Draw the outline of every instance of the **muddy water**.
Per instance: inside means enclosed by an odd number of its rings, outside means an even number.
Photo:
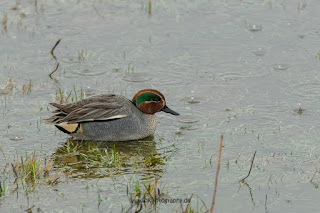
[[[0,212],[20,212],[32,207],[32,211],[57,212],[112,212],[127,211],[131,206],[127,193],[137,180],[142,186],[157,179],[165,198],[184,199],[193,195],[191,206],[193,210],[204,211],[211,205],[220,134],[224,134],[224,139],[215,212],[300,212],[304,210],[317,213],[319,197],[319,120],[319,37],[319,15],[320,5],[316,0],[291,2],[278,0],[262,1],[197,1],[152,2],[151,15],[148,11],[148,1],[16,1],[0,3],[0,13],[2,21],[0,40],[0,70],[1,150],[1,180],[9,186],[14,180],[10,172],[4,172],[5,163],[14,162],[15,156],[36,152],[39,158],[54,158],[55,166],[53,172],[66,167],[73,171],[60,177],[54,185],[40,185],[28,194],[22,187],[13,192],[7,191],[0,199]],[[49,102],[59,102],[61,94],[70,101],[100,93],[119,93],[131,98],[137,91],[144,88],[152,88],[161,91],[166,97],[168,106],[182,115],[178,117],[158,112],[158,126],[154,137],[142,142],[115,143],[100,143],[68,144],[66,135],[52,127],[41,123],[43,118],[50,116]],[[142,210],[163,212],[180,210],[180,203],[169,204],[159,203],[155,207],[150,205],[143,206]],[[104,150],[117,154],[118,163],[110,164],[99,157]],[[252,171],[245,185],[238,182],[248,173],[251,157],[257,151]],[[56,61],[49,52],[58,38],[62,40],[54,51]],[[50,79],[47,75],[54,70],[58,62],[60,66]],[[12,74],[13,84],[6,87],[7,80]]]

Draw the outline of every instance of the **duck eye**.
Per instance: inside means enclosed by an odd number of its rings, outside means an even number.
[[[152,96],[151,101],[161,101],[161,98],[157,96],[158,97],[153,97]]]

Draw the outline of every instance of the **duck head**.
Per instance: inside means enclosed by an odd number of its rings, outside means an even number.
[[[168,107],[166,105],[165,98],[162,93],[156,90],[150,89],[144,89],[136,93],[132,100],[132,103],[143,112],[147,114],[153,114],[157,112],[162,111],[175,115],[179,115],[180,114],[172,110]]]

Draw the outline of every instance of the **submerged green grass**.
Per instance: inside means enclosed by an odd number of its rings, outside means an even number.
[[[143,141],[139,142],[137,141],[122,143],[124,142],[115,142],[111,143],[103,142],[77,141],[71,140],[67,140],[67,142],[54,153],[54,157],[55,165],[60,168],[68,167],[72,169],[72,173],[74,177],[91,178],[96,178],[112,176],[116,174],[120,174],[129,171],[135,173],[144,173],[147,171],[154,174],[161,173],[163,172],[164,159],[167,158],[155,150],[155,142],[151,141]]]

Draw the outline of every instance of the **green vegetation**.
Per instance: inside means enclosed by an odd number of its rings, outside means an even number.
[[[35,184],[40,181],[45,177],[48,176],[49,172],[52,168],[53,164],[53,160],[52,159],[47,163],[42,161],[44,160],[41,159],[37,159],[35,152],[28,156],[26,152],[25,161],[21,155],[21,160],[20,162],[17,156],[17,162],[16,160],[15,164],[10,164],[12,165],[12,169],[16,177],[17,178],[18,178],[23,182],[27,184],[31,183]]]
[[[134,73],[134,65],[133,65],[130,63],[129,62],[126,73],[130,73],[130,72]],[[132,66],[131,67],[131,65],[132,65]]]
[[[88,56],[89,56],[87,51],[85,50],[81,50],[77,52],[79,62],[84,61],[86,60]]]
[[[7,30],[7,25],[8,19],[7,14],[8,13],[4,12],[2,20],[2,24],[4,29]]]
[[[28,155],[26,152],[25,158],[17,156],[13,163],[6,162],[3,168],[1,168],[0,194],[0,196],[5,196],[9,193],[15,192],[20,188],[25,190],[27,192],[33,192],[38,185],[48,185],[53,184],[57,181],[61,174],[60,169],[59,173],[58,171],[52,172],[54,162],[52,158],[47,162],[46,158],[44,159],[38,159],[38,158],[35,152]]]
[[[58,148],[54,155],[55,165],[60,168],[72,168],[71,174],[73,174],[77,177],[90,178],[96,178],[112,176],[116,174],[120,174],[124,171],[131,169],[137,173],[143,172],[148,169],[152,173],[163,172],[162,165],[164,165],[163,161],[165,157],[158,154],[155,149],[154,142],[146,141],[127,143],[118,142],[113,143],[68,140],[63,147]]]
[[[71,102],[77,101],[78,99],[80,100],[84,99],[84,95],[85,95],[82,87],[80,88],[80,92],[79,96],[77,95],[76,86],[74,85],[73,89],[70,90],[70,92],[68,92],[64,90],[59,87],[56,91],[56,99],[60,104],[67,103],[71,100]]]
[[[25,84],[22,85],[22,91],[25,95],[25,93],[30,93],[31,91],[32,84],[32,80],[30,78],[29,83]]]

